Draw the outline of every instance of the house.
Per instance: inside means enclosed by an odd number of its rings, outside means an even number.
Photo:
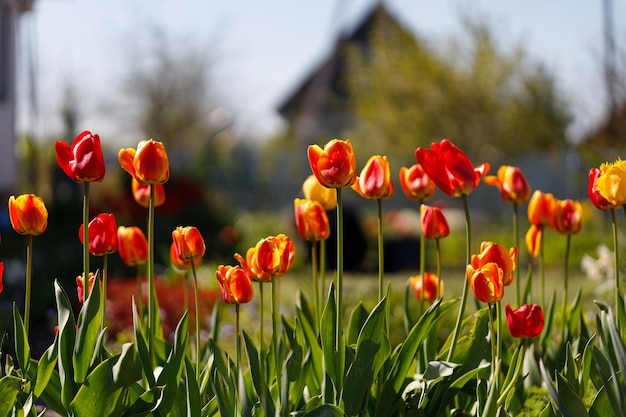
[[[34,0],[0,0],[0,149],[0,193],[5,196],[13,192],[17,174],[15,152],[14,154],[16,107],[16,90],[18,23],[19,17],[24,13],[32,10]]]

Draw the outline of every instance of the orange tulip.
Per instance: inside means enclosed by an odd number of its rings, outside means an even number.
[[[558,233],[571,235],[580,232],[582,225],[582,206],[580,202],[569,199],[563,200],[555,200],[553,221],[552,226]]]
[[[150,193],[150,184],[142,184],[133,176],[131,185],[133,197],[136,202],[143,207],[147,208],[149,207]],[[159,183],[154,185],[155,192],[154,205],[156,208],[164,204],[166,197],[165,192],[164,185]]]
[[[251,301],[254,295],[253,287],[250,278],[244,269],[239,266],[228,266],[220,265],[216,272],[216,277],[221,287],[222,297],[224,302],[232,304],[236,304],[247,303]]]
[[[56,159],[58,164],[68,177],[77,182],[99,182],[103,180],[106,169],[99,136],[88,131],[84,131],[74,139],[71,146],[67,143],[63,141],[57,141],[55,145]]]
[[[350,140],[345,140],[333,139],[327,143],[323,149],[317,145],[312,145],[308,147],[308,160],[313,173],[319,182],[323,185],[330,188],[343,188],[351,186],[356,181],[356,159]]]
[[[337,195],[335,189],[324,187],[318,180],[315,175],[311,174],[304,182],[302,186],[303,194],[305,199],[319,202],[325,210],[331,210],[337,207]]]
[[[495,263],[502,272],[502,280],[504,285],[507,286],[513,282],[513,273],[516,267],[517,257],[518,252],[516,247],[513,247],[507,250],[504,246],[491,242],[481,242],[480,253],[471,257],[471,267],[477,270],[489,263]]]
[[[554,213],[555,199],[553,195],[549,193],[543,193],[539,190],[536,190],[532,195],[528,207],[528,219],[530,223],[539,226],[551,225],[553,221]]]
[[[118,236],[119,252],[121,258],[125,265],[130,266],[134,266],[141,265],[147,262],[148,258],[148,242],[142,230],[135,226],[126,227],[122,226],[119,226],[117,232]]]
[[[432,180],[444,193],[450,196],[458,197],[462,195],[471,193],[476,187],[480,181],[481,177],[487,174],[490,168],[489,163],[484,163],[475,167],[466,154],[453,144],[447,138],[438,143],[433,141],[430,149],[420,147],[416,149],[415,154],[417,161]]]
[[[437,207],[429,206],[422,204],[420,207],[421,222],[422,232],[427,239],[436,239],[446,237],[451,233],[446,219],[442,211]]]
[[[278,277],[284,275],[291,266],[295,258],[295,246],[289,237],[283,234],[275,236],[270,236],[259,241],[255,247],[255,254],[254,258],[255,264],[253,268],[256,270],[274,277]]]
[[[178,259],[184,262],[190,262],[196,259],[203,257],[206,249],[204,240],[200,232],[197,228],[192,226],[182,227],[178,226],[172,233],[172,237]]]
[[[117,226],[116,220],[114,215],[110,213],[101,213],[88,224],[89,253],[95,256],[100,256],[116,252],[118,249]],[[84,244],[84,228],[82,224],[79,228],[79,238],[82,244]]]
[[[320,203],[316,201],[296,198],[294,200],[295,222],[299,233],[302,238],[309,241],[315,241],[324,240],[328,238],[330,234],[330,226],[328,217],[326,212]]]
[[[395,188],[391,177],[388,159],[386,156],[375,155],[370,158],[352,186],[355,191],[364,198],[372,200],[385,199],[393,196],[395,192]]]
[[[415,164],[409,168],[401,167],[399,175],[400,183],[407,198],[413,201],[422,201],[427,200],[433,197],[435,193],[435,184],[426,173],[420,164]]]
[[[504,284],[502,279],[503,273],[502,269],[494,262],[489,262],[476,269],[471,265],[467,265],[466,273],[469,285],[475,295],[480,301],[488,303],[493,303],[502,299],[504,294]]]
[[[427,301],[433,301],[438,298],[437,293],[438,277],[434,274],[427,272],[424,274],[425,280],[420,275],[414,276],[409,279],[409,284],[413,290],[417,299],[422,301],[422,290],[423,292],[423,299]],[[444,290],[444,286],[442,281],[439,281],[439,297],[443,296]]]
[[[163,143],[150,139],[139,142],[136,150],[132,148],[122,149],[118,152],[118,159],[121,167],[135,178],[142,184],[161,184],[166,182],[169,178],[169,160]]]
[[[79,302],[84,304],[85,284],[84,273],[77,277],[76,276],[77,293]],[[95,280],[95,274],[90,271],[88,280],[89,282],[89,294],[93,293],[92,292]]]
[[[530,187],[523,173],[518,167],[503,165],[498,169],[497,176],[489,175],[484,178],[484,182],[488,185],[497,186],[500,191],[502,200],[506,203],[510,203],[521,204],[527,201],[530,195]]]
[[[234,254],[235,259],[239,262],[241,267],[246,271],[252,281],[259,282],[271,282],[271,275],[263,271],[259,270],[256,264],[256,248],[252,247],[247,250],[245,258],[238,253]]]
[[[543,231],[543,227],[532,224],[531,225],[525,237],[525,239],[529,254],[533,257],[537,257],[540,250]]]
[[[32,194],[24,194],[17,197],[11,196],[8,203],[10,221],[13,228],[17,233],[24,235],[40,235],[47,229],[48,213],[42,198]]]

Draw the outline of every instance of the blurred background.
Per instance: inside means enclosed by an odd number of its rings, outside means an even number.
[[[32,192],[43,197],[49,210],[49,229],[35,240],[35,317],[50,321],[53,279],[58,279],[69,289],[82,268],[77,232],[80,222],[82,187],[68,179],[56,164],[53,146],[55,140],[71,141],[84,129],[100,135],[109,166],[104,181],[92,187],[91,213],[114,212],[119,225],[145,225],[146,212],[131,199],[130,176],[119,168],[117,152],[150,137],[165,143],[171,161],[171,180],[166,184],[167,204],[157,209],[158,273],[168,272],[170,233],[178,225],[197,225],[207,241],[207,264],[233,263],[232,253],[242,252],[267,235],[285,232],[297,240],[293,222],[293,198],[301,196],[301,184],[310,173],[305,149],[311,144],[323,145],[334,137],[353,141],[359,171],[371,154],[388,155],[397,189],[395,197],[385,201],[389,271],[413,271],[418,263],[416,244],[420,226],[416,206],[404,197],[396,177],[400,167],[415,164],[414,149],[448,137],[478,163],[489,161],[494,173],[501,164],[521,166],[533,189],[554,193],[557,198],[586,199],[587,170],[622,154],[626,144],[626,3],[609,0],[590,2],[551,1],[449,0],[421,2],[410,0],[224,1],[176,0],[0,0],[0,197]],[[352,221],[347,266],[354,271],[376,271],[376,240],[371,228],[376,205],[350,192],[345,194],[348,221]],[[11,230],[5,205],[0,211],[0,259],[5,262],[4,292],[0,296],[1,309],[6,312],[13,300],[22,300],[25,241]],[[478,237],[510,242],[509,215],[495,188],[480,185],[470,198]],[[586,207],[585,238],[574,242],[576,263],[608,238],[607,218]],[[464,266],[463,217],[458,215],[459,202],[438,192],[435,203],[448,209],[449,223],[457,226],[459,239],[447,244],[449,266]],[[112,256],[110,276],[121,278],[134,275]],[[307,248],[299,242],[298,265],[306,263]],[[211,270],[206,276],[206,286],[214,285]]]

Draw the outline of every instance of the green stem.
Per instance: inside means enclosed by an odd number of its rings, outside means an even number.
[[[491,374],[492,385],[489,390],[497,389],[497,382],[498,376],[497,363],[498,359],[497,348],[497,336],[495,332],[495,326],[494,322],[493,313],[494,305],[489,302],[488,306],[489,326],[491,335],[491,351],[492,355]]]
[[[562,318],[563,322],[562,323],[564,333],[568,321],[566,316],[567,314],[568,290],[569,262],[569,258],[571,239],[571,235],[567,233],[566,242],[566,246],[564,260],[564,290],[563,295]]]
[[[272,297],[271,303],[272,323],[272,342],[274,350],[274,360],[276,379],[278,390],[278,398],[280,398],[282,391],[282,381],[279,350],[278,343],[278,310],[277,306],[278,302],[278,298],[276,288],[276,278],[273,274],[271,278]],[[280,400],[278,400],[277,406],[280,406]]]
[[[519,255],[519,225],[518,204],[513,202],[513,217],[514,239],[514,246],[518,251],[518,257]],[[516,296],[517,304],[518,306],[522,305],[522,300],[520,278],[521,280],[520,276],[519,259],[515,267]]]
[[[442,297],[441,292],[441,259],[440,244],[440,240],[438,237],[436,240],[437,263],[437,270],[436,268],[437,276],[437,289],[436,298],[438,299]],[[422,282],[425,284],[425,281]],[[423,284],[423,288],[424,290],[424,286]]]
[[[337,308],[336,317],[337,322],[336,325],[336,333],[335,348],[339,352],[341,333],[342,335],[342,326],[343,318],[342,320],[343,307],[342,303],[343,293],[343,218],[342,195],[342,188],[336,188],[337,198],[337,244],[336,253],[337,283],[336,304]]]
[[[319,267],[321,286],[322,294],[325,294],[326,290],[325,278],[326,272],[326,240],[322,240],[320,243],[320,258]],[[321,308],[320,310],[320,316],[321,314]]]
[[[199,302],[197,277],[194,259],[190,261],[193,278],[194,297],[195,321],[195,326],[196,358],[196,376],[198,377],[200,374],[200,325]],[[237,328],[237,343],[239,343],[239,333]],[[237,304],[237,322],[239,317],[238,312],[239,304]],[[239,361],[237,368],[239,371]],[[239,355],[239,350],[236,354]],[[239,356],[237,359],[239,360]],[[186,280],[185,283],[186,286]]]
[[[318,268],[317,241],[313,241],[311,244],[311,258],[314,296],[315,322],[316,329],[320,328],[320,300],[319,292],[320,292],[318,280]]]
[[[239,303],[235,303],[236,321],[236,371],[235,394],[235,416],[241,415],[240,404],[242,404],[239,393],[239,381],[241,369],[241,357],[240,324],[240,307]]]
[[[496,353],[496,388],[499,384],[500,365],[499,361],[502,356],[502,334],[501,303],[500,299],[496,304],[496,327],[497,335],[496,333],[497,338]]]
[[[261,356],[261,360],[263,364],[263,350],[264,328],[264,298],[263,293],[264,283],[263,281],[259,281],[259,318],[260,323],[259,330],[259,349]]]
[[[27,336],[29,333],[30,309],[31,290],[32,276],[32,255],[33,239],[33,235],[28,235],[27,246],[26,282],[25,295],[25,310],[24,321],[25,329]]]
[[[154,277],[154,206],[155,202],[154,197],[155,185],[150,183],[150,194],[148,212],[148,262],[147,266],[148,284],[148,289],[149,293],[148,300],[148,325],[149,349],[152,359],[154,359],[154,347],[153,345],[156,332],[156,299]]]
[[[383,222],[382,199],[377,199],[378,211],[378,254],[379,268],[378,291],[378,301],[382,300],[383,296],[384,267],[384,255],[383,232]]]
[[[446,359],[451,362],[459,335],[460,329],[464,314],[468,292],[469,284],[466,276],[464,276],[464,284],[460,307],[452,337],[450,348]],[[471,264],[471,224],[470,213],[467,195],[468,194],[464,193],[461,195],[464,207],[466,220],[466,265]]]
[[[90,262],[89,255],[90,257],[89,250],[88,230],[89,218],[89,190],[90,182],[84,182],[83,207],[83,261],[84,279],[86,283],[88,283],[90,268],[89,262]],[[87,284],[84,289],[84,299],[86,300],[89,295],[89,285]]]
[[[540,280],[541,290],[540,294],[541,298],[541,305],[543,309],[546,306],[545,301],[545,268],[544,245],[544,234],[545,230],[542,226],[540,241],[539,255],[540,257]]]
[[[106,304],[107,286],[108,264],[108,254],[103,254],[103,261],[102,284],[102,294],[101,298],[102,312],[100,329],[101,331],[104,329],[106,318]],[[86,286],[89,286],[87,279],[87,282]]]
[[[614,263],[615,285],[615,291],[616,327],[621,330],[620,326],[619,315],[619,307],[620,303],[619,301],[620,293],[619,286],[620,282],[619,273],[619,259],[618,238],[618,234],[616,217],[614,208],[610,210],[611,214],[613,237]],[[626,214],[626,206],[624,209]]]

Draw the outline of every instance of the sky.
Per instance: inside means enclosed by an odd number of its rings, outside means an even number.
[[[212,91],[223,105],[223,112],[234,117],[238,131],[258,140],[280,129],[283,122],[276,112],[277,107],[331,50],[338,35],[354,26],[377,0],[67,0],[35,0],[34,10],[21,21],[21,32],[19,128],[39,136],[48,136],[60,133],[59,111],[67,85],[77,91],[80,108],[79,128],[124,140],[132,134],[108,113],[103,114],[103,103],[113,103],[120,94],[120,82],[133,59],[131,45],[149,45],[154,28],[162,29],[175,44],[196,46],[210,56]],[[545,65],[554,75],[561,90],[571,102],[575,118],[569,133],[575,139],[599,121],[606,102],[600,69],[603,48],[602,1],[540,0],[515,1],[511,0],[384,0],[390,11],[408,28],[434,44],[459,34],[461,15],[481,16],[489,20],[503,45],[522,44],[532,59]],[[625,48],[626,23],[618,18],[626,15],[626,2],[613,1],[615,33],[619,48]],[[27,98],[34,90],[37,105]],[[130,144],[145,138],[135,138]]]

